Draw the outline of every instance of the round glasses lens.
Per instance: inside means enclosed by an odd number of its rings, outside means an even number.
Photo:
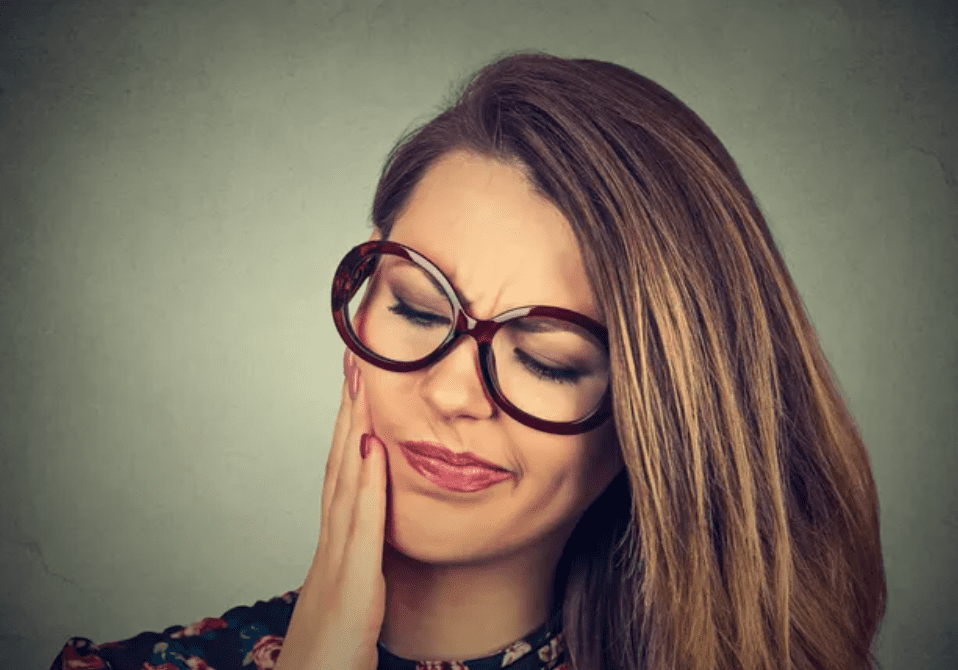
[[[427,272],[414,263],[393,254],[372,254],[366,261],[374,269],[359,287],[347,305],[347,318],[356,337],[364,346],[378,355],[397,362],[409,362],[424,358],[441,345],[453,326],[453,307],[445,293]]]
[[[492,339],[493,367],[501,393],[521,410],[538,418],[556,422],[568,422],[580,420],[592,414],[600,402],[609,382],[609,361],[605,348],[591,333],[570,322],[558,319],[528,316],[507,321]]]
[[[609,382],[609,361],[605,348],[587,331],[568,321],[542,317],[523,317],[506,322],[492,340],[490,368],[504,396],[519,409],[533,416],[547,421],[570,422],[588,417],[600,402]],[[380,356],[398,362],[409,362],[425,358],[443,344],[453,326],[454,311],[451,300],[431,275],[414,263],[392,254],[375,254],[368,259],[374,269],[359,287],[347,306],[347,318],[356,337],[366,348]]]

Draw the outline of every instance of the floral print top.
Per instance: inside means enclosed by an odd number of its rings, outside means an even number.
[[[145,632],[127,640],[97,644],[86,638],[75,637],[68,640],[49,670],[266,670],[274,667],[299,593],[297,588],[278,597],[249,606],[234,607],[218,618],[205,618],[188,626],[171,626],[161,633]],[[567,653],[562,634],[560,609],[538,629],[493,655],[477,659],[454,661],[426,660],[416,661],[397,657],[378,644],[380,670],[566,670]]]

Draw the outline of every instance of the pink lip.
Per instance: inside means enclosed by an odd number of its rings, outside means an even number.
[[[400,447],[404,456],[412,468],[425,478],[443,488],[458,492],[473,492],[481,490],[512,477],[511,472],[477,457],[470,453],[456,454],[438,444],[423,442],[401,442]]]

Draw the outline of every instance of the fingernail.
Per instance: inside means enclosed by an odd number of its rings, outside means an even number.
[[[349,379],[349,383],[351,399],[354,401],[358,392],[360,377],[360,370],[358,365],[354,362],[352,366],[351,374]]]
[[[348,379],[349,378],[350,358],[350,352],[348,348],[344,350],[343,365],[343,369],[344,377]]]
[[[362,436],[360,446],[361,456],[364,460],[368,455],[370,447],[369,446],[369,442],[371,435],[365,432]]]

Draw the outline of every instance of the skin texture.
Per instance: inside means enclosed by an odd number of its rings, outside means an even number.
[[[422,371],[394,374],[357,359],[366,390],[370,424],[385,446],[389,469],[383,564],[386,586],[386,609],[380,641],[392,653],[408,659],[465,660],[494,653],[543,624],[547,617],[555,568],[563,548],[578,519],[623,467],[611,419],[588,434],[565,436],[543,433],[520,424],[498,409],[483,389],[475,340],[464,338],[441,361]],[[574,234],[558,209],[534,192],[519,168],[464,152],[454,152],[437,161],[424,175],[392,229],[390,239],[415,248],[435,263],[451,280],[473,316],[486,319],[519,305],[552,305],[575,310],[599,320]],[[515,477],[477,493],[451,493],[432,485],[410,467],[397,445],[406,440],[438,441],[454,452],[470,451],[515,473]]]

